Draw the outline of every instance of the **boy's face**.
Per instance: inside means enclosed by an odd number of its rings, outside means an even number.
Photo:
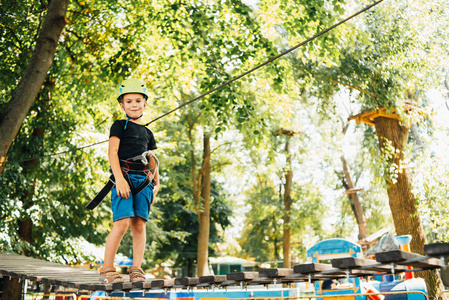
[[[139,118],[143,113],[145,109],[146,103],[144,96],[141,94],[135,93],[131,93],[133,94],[125,94],[121,103],[120,104],[121,107],[129,117],[134,118]]]

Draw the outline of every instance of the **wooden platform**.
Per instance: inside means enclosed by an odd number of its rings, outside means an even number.
[[[99,272],[94,270],[89,270],[45,261],[14,254],[0,253],[0,271],[3,276],[8,276],[40,282],[46,282],[54,286],[59,286],[84,290],[97,291],[130,290],[133,288],[138,288],[138,285],[134,286],[128,282],[117,284],[104,284],[99,282]]]
[[[433,269],[442,267],[443,265],[441,260],[437,258],[424,256],[416,253],[413,253],[400,250],[394,250],[390,251],[377,253],[375,255],[377,261],[383,263],[388,264],[392,263],[396,265],[409,266],[416,268]]]
[[[436,243],[424,245],[424,251],[426,255],[431,256],[442,257],[449,256],[449,243],[443,243],[439,242],[441,243]]]
[[[348,121],[355,120],[357,124],[362,123],[367,124],[371,126],[375,126],[375,119],[379,117],[383,117],[397,120],[402,121],[396,110],[387,111],[386,107],[380,107],[375,110],[367,110],[356,115],[348,117]],[[421,115],[425,114],[425,110],[421,108],[414,106],[412,101],[405,100],[402,106],[404,112],[409,115],[413,113]]]

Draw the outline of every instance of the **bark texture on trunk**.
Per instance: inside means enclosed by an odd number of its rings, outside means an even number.
[[[210,137],[205,135],[203,138],[203,166],[201,170],[202,173],[201,190],[202,205],[198,213],[199,221],[198,248],[197,260],[198,272],[198,277],[203,276],[209,275],[208,264],[208,258],[210,226],[210,158],[211,154],[210,145]]]
[[[5,109],[0,116],[0,162],[5,161],[10,146],[21,126],[35,98],[40,90],[52,63],[62,31],[66,24],[66,15],[68,0],[59,0],[50,2],[47,13],[44,19],[43,25],[36,43],[35,49],[21,79]],[[4,164],[0,164],[0,174],[2,173]]]
[[[290,223],[291,199],[291,193],[293,173],[291,166],[292,162],[292,157],[290,149],[290,142],[288,137],[285,147],[287,158],[287,171],[285,177],[284,194],[283,201],[284,205],[284,209],[283,238],[283,255],[284,259],[283,266],[285,268],[291,268],[291,227]]]
[[[20,280],[20,278],[5,277],[4,286],[1,299],[16,300],[21,300],[22,298],[23,284],[24,280]]]
[[[408,170],[405,166],[396,178],[396,182],[389,182],[389,186],[387,190],[389,199],[389,203],[392,214],[397,235],[412,234],[412,240],[410,246],[412,252],[423,254],[424,252],[423,248],[426,243],[426,239],[419,214],[415,197],[412,191],[412,179]],[[383,154],[389,140],[392,146],[400,151],[395,153],[389,162],[400,166],[404,156],[403,152],[408,138],[410,126],[401,125],[398,120],[382,117],[375,118],[375,125],[380,147]],[[425,279],[427,286],[429,297],[446,297],[441,293],[444,289],[440,276],[434,271],[424,271],[414,274]]]

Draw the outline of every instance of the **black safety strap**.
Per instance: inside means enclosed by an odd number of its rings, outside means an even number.
[[[133,196],[137,195],[140,192],[144,189],[151,183],[148,177],[145,178],[145,179],[138,187],[133,190],[132,191]]]
[[[102,189],[94,198],[94,199],[87,204],[86,209],[92,210],[98,206],[103,200],[106,196],[112,189],[115,183],[115,180],[114,175],[111,175],[108,182],[106,184]]]
[[[92,210],[98,206],[112,189],[115,183],[115,179],[113,174],[112,173],[109,179],[109,180],[99,193],[96,195],[94,199],[87,204],[86,209]],[[145,179],[136,189],[132,184],[128,174],[124,172],[124,177],[125,179],[128,183],[130,187],[132,195],[134,196],[136,195],[148,186],[151,182],[149,178],[147,176]]]

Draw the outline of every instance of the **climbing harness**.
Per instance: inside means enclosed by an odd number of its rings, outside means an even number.
[[[120,166],[125,179],[130,187],[132,195],[135,196],[144,189],[150,184],[155,184],[155,180],[154,177],[158,169],[159,162],[153,151],[146,151],[140,155],[126,160],[120,160]],[[113,174],[110,174],[109,180],[101,190],[94,198],[94,199],[87,204],[86,209],[92,210],[98,206],[112,189],[115,184],[115,178]],[[139,186],[135,188],[132,183],[129,177],[129,174],[136,174],[145,175],[145,179]]]

